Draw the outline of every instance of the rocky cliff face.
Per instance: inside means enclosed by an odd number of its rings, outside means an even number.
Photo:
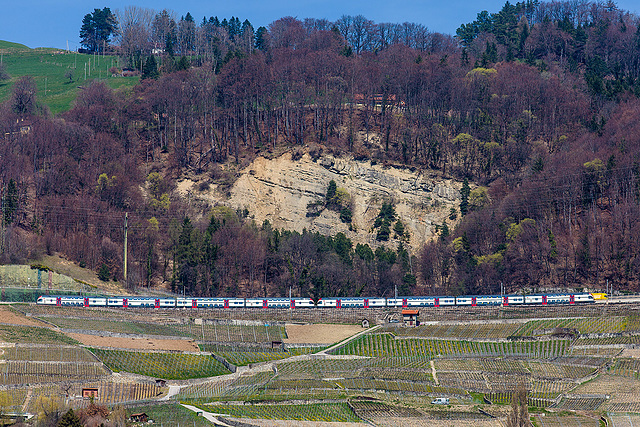
[[[458,209],[460,184],[454,181],[431,178],[418,171],[383,166],[349,159],[326,156],[314,160],[307,154],[294,162],[290,153],[275,159],[258,158],[243,171],[231,190],[228,199],[216,194],[214,188],[203,194],[189,187],[189,180],[178,187],[191,193],[190,197],[196,197],[242,209],[247,208],[259,226],[266,218],[274,227],[300,231],[304,229],[328,235],[344,232],[354,243],[367,243],[374,248],[381,243],[376,241],[376,232],[371,228],[383,201],[390,201],[394,203],[397,214],[410,234],[409,244],[415,251],[425,241],[433,238],[436,224],[441,224],[449,214],[451,206]],[[340,220],[338,212],[326,209],[317,217],[308,216],[307,204],[324,199],[330,180],[335,180],[338,187],[344,188],[351,196],[353,211],[352,227]],[[392,237],[385,245],[395,247],[399,241]]]

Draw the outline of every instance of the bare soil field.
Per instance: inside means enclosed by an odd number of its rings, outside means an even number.
[[[0,323],[11,324],[16,325],[27,326],[31,326],[42,327],[47,325],[28,318],[20,314],[18,314],[6,307],[0,307]]]
[[[109,337],[74,333],[67,333],[65,334],[87,346],[110,347],[124,349],[149,350],[173,350],[195,352],[200,351],[196,343],[191,340],[150,339],[144,338]]]
[[[283,341],[286,343],[293,344],[297,343],[332,344],[338,342],[364,330],[360,325],[319,324],[306,324],[302,325],[296,324],[286,324],[286,331],[288,338]]]

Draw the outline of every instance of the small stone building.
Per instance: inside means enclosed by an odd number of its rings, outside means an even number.
[[[93,398],[95,400],[99,399],[98,398],[98,393],[99,389],[97,388],[83,388],[82,391],[82,397],[85,399],[89,399]]]
[[[403,309],[402,312],[403,320],[405,325],[408,326],[418,326],[419,324],[418,318],[419,314],[419,310],[415,309]]]

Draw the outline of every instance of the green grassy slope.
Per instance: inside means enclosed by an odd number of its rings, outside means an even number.
[[[20,44],[0,41],[0,52],[2,52],[2,61],[11,77],[8,81],[0,82],[0,102],[6,101],[10,97],[12,85],[20,76],[29,75],[35,78],[38,90],[38,100],[48,106],[54,115],[70,109],[80,87],[87,86],[93,80],[101,80],[106,82],[111,88],[130,87],[138,83],[138,77],[112,77],[108,70],[114,66],[119,67],[118,58],[109,56],[101,57],[48,48],[31,49]],[[68,70],[73,70],[73,75],[71,80],[65,76]]]
[[[24,45],[17,43],[0,40],[0,50],[27,50],[30,48],[25,45]]]

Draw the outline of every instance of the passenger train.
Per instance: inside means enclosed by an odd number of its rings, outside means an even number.
[[[509,295],[445,296],[412,296],[391,298],[373,297],[351,297],[321,298],[316,302],[310,298],[191,298],[187,297],[165,298],[132,296],[102,297],[64,296],[46,295],[40,296],[37,300],[37,304],[59,306],[104,307],[143,308],[222,308],[226,309],[243,308],[260,308],[283,309],[306,308],[368,308],[391,307],[405,308],[426,307],[469,306],[487,306],[548,305],[593,303],[597,299],[603,299],[602,294],[597,294],[595,299],[592,293],[552,293],[551,294]]]

